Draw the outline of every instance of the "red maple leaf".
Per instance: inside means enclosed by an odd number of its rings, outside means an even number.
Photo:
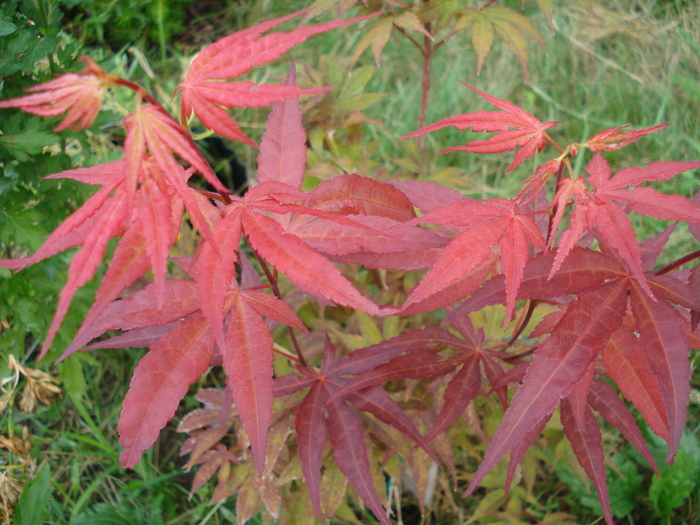
[[[453,126],[461,130],[465,130],[471,127],[474,132],[500,132],[487,140],[475,141],[471,142],[465,146],[452,147],[442,151],[441,155],[452,151],[467,151],[473,153],[496,153],[513,150],[520,146],[515,158],[506,171],[509,172],[516,168],[523,160],[532,156],[537,152],[542,150],[547,140],[546,130],[554,126],[556,122],[542,123],[533,116],[512,103],[491,96],[467,85],[471,89],[503,112],[494,112],[482,111],[449,117],[403,137],[408,138],[419,136],[442,128],[446,126]]]
[[[301,375],[286,375],[275,379],[275,397],[290,395],[305,389],[310,389],[298,407],[295,423],[299,455],[305,480],[317,515],[322,520],[320,500],[321,462],[325,441],[329,439],[337,465],[355,490],[382,524],[391,525],[374,488],[364,441],[363,424],[354,410],[367,411],[384,423],[392,426],[411,439],[436,461],[438,460],[414,424],[401,410],[399,406],[383,389],[374,385],[387,380],[381,378],[402,379],[413,377],[426,377],[426,361],[411,358],[424,348],[426,354],[434,355],[435,342],[432,330],[416,330],[376,345],[355,350],[341,358],[337,358],[335,348],[327,338],[322,365],[319,370],[308,367],[296,367]],[[436,370],[434,360],[427,359],[432,362],[427,367]],[[353,380],[347,376],[360,376]],[[409,352],[400,358],[396,356]]]
[[[458,281],[478,272],[481,279],[472,282],[463,290],[464,296],[471,294],[486,278],[489,272],[481,266],[492,255],[492,246],[497,246],[508,285],[506,323],[510,320],[515,306],[515,301],[523,276],[524,269],[529,257],[530,243],[540,249],[545,247],[541,232],[529,215],[520,213],[517,202],[503,199],[491,199],[487,201],[476,201],[465,199],[463,201],[433,210],[419,219],[422,222],[441,225],[456,225],[464,228],[445,249],[420,284],[412,290],[404,305],[404,311],[413,304],[420,303],[423,309],[433,309],[449,305],[460,297],[437,295]]]
[[[100,109],[103,89],[117,84],[116,77],[107,74],[93,61],[88,57],[83,55],[79,59],[87,64],[81,73],[69,73],[61,75],[50,81],[32,87],[25,90],[33,94],[12,99],[0,101],[0,108],[8,108],[15,107],[29,113],[43,117],[53,117],[67,113],[63,120],[53,129],[54,133],[70,128],[76,132],[92,125]]]
[[[692,309],[700,305],[698,300],[672,276],[647,274],[643,288],[611,248],[604,244],[601,254],[576,247],[549,281],[549,265],[555,262],[552,254],[544,254],[528,263],[520,292],[537,297],[557,297],[572,290],[571,283],[576,283],[578,299],[572,303],[548,325],[552,334],[537,347],[523,377],[521,372],[508,380],[523,380],[467,492],[471,493],[486,473],[511,449],[511,461],[519,462],[526,447],[536,439],[554,409],[562,398],[562,420],[577,457],[596,486],[608,523],[612,523],[609,508],[602,451],[597,424],[586,403],[613,425],[650,461],[650,456],[640,432],[626,408],[609,386],[595,381],[591,383],[594,362],[600,355],[606,373],[617,382],[621,391],[638,409],[651,428],[669,443],[669,459],[673,458],[679,446],[690,394],[689,340],[683,328],[686,322],[670,302]],[[469,307],[460,309],[460,313],[505,300],[505,282],[498,275],[467,301]],[[651,298],[644,288],[652,290],[657,299]],[[516,471],[512,464],[508,476]]]
[[[558,212],[553,223],[553,232],[557,228],[567,201],[573,194],[575,205],[569,228],[560,236],[557,260],[552,269],[553,274],[574,245],[586,230],[596,234],[615,249],[628,266],[632,274],[648,294],[652,293],[647,284],[642,266],[641,251],[632,225],[623,206],[640,213],[666,220],[675,220],[700,223],[700,208],[689,200],[677,195],[666,195],[647,187],[636,187],[644,182],[666,180],[680,173],[700,167],[700,162],[656,162],[643,169],[635,167],[622,169],[612,177],[610,167],[600,153],[596,153],[587,168],[588,179],[564,179],[560,186],[557,199]],[[591,192],[585,187],[584,180],[595,189]]]
[[[271,20],[228,36],[206,47],[192,63],[185,79],[178,87],[182,94],[181,107],[181,120],[183,127],[193,111],[203,125],[221,135],[254,146],[254,142],[246,136],[224,108],[268,106],[272,103],[295,98],[303,94],[323,93],[327,88],[302,89],[294,85],[256,85],[252,82],[222,82],[222,80],[234,79],[248,72],[254,67],[268,63],[280,57],[288,50],[312,36],[323,33],[376,16],[376,14],[340,21],[333,21],[309,27],[303,27],[287,33],[274,33],[263,37],[262,34],[285,22],[308,12],[310,8],[286,16]]]

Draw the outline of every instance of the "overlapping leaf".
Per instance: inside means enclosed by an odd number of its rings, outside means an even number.
[[[455,283],[458,279],[467,276],[488,258],[492,252],[491,245],[500,246],[500,259],[503,266],[507,285],[507,306],[506,323],[514,311],[515,301],[529,256],[530,244],[544,250],[544,240],[538,228],[530,216],[519,213],[517,202],[494,199],[487,201],[465,201],[434,210],[421,218],[422,222],[441,225],[450,224],[465,227],[464,231],[453,239],[418,286],[412,290],[404,305],[404,309],[425,300]],[[446,306],[446,304],[432,304],[431,308]],[[474,291],[478,283],[468,293]]]
[[[230,318],[224,339],[217,338],[200,305],[197,284],[190,281],[168,281],[163,304],[159,309],[156,285],[150,285],[133,297],[114,302],[95,320],[94,325],[77,343],[81,343],[112,329],[136,331],[142,328],[172,324],[170,330],[153,343],[134,374],[120,420],[120,441],[126,448],[122,456],[122,463],[133,468],[141,453],[152,445],[163,427],[171,417],[188,388],[210,366],[217,343],[229,378],[228,383],[252,445],[258,469],[262,473],[269,420],[269,406],[272,400],[272,341],[262,316],[288,323],[302,331],[306,328],[286,305],[271,295],[247,289],[241,290],[233,280],[225,295],[224,314]],[[125,347],[133,341],[127,338],[120,341]]]
[[[327,340],[323,363],[320,370],[304,367],[297,367],[301,375],[283,376],[275,380],[275,396],[289,395],[310,387],[297,412],[296,423],[298,449],[304,475],[317,516],[322,519],[320,498],[321,454],[327,436],[330,441],[338,467],[381,523],[390,525],[374,488],[365,446],[363,425],[351,406],[358,410],[369,412],[383,422],[394,427],[414,441],[432,457],[437,459],[411,420],[403,414],[397,403],[378,386],[367,385],[359,389],[348,388],[354,381],[358,381],[382,367],[384,362],[390,363],[400,354],[430,347],[434,349],[441,344],[434,339],[435,331],[428,329],[414,331],[388,340],[380,344],[356,350],[339,359],[332,344]],[[397,379],[411,377],[417,373],[422,375],[414,363],[393,364],[392,378]],[[350,375],[360,376],[355,380],[349,379]]]

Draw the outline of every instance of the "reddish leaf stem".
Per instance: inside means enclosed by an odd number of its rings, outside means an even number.
[[[264,259],[254,250],[254,253],[264,272],[270,284],[272,290],[274,294],[278,299],[282,300],[281,293],[277,285],[277,278],[269,269]],[[307,367],[307,364],[292,328],[287,325],[287,329],[290,336],[290,339],[299,358],[299,361],[302,366]]]
[[[425,53],[421,45],[412,37],[408,34],[406,30],[394,24],[393,28],[395,28],[409,40],[415,47],[421,51],[421,53]]]
[[[682,257],[674,261],[660,269],[655,271],[653,275],[662,275],[670,272],[700,257],[700,250],[697,250]]]
[[[537,299],[531,299],[529,302],[528,309],[506,346],[507,349],[515,342],[522,333],[527,326],[534,312],[534,310],[538,303]]]
[[[520,353],[511,355],[510,356],[502,357],[502,361],[507,362],[517,361],[532,354],[538,347],[537,345],[529,349]]]

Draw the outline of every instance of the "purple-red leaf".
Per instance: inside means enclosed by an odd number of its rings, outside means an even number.
[[[524,379],[492,440],[484,459],[466,491],[467,495],[473,492],[486,474],[540,421],[554,410],[559,403],[583,377],[591,364],[612,334],[621,324],[627,301],[628,292],[625,280],[617,280],[580,294],[579,299],[571,305],[551,336],[542,343],[535,352]]]

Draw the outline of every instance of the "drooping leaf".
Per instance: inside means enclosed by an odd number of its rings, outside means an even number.
[[[134,373],[129,390],[125,398],[119,424],[120,443],[125,449],[120,456],[120,461],[123,466],[131,468],[139,461],[142,452],[153,444],[161,430],[174,414],[180,401],[188,391],[190,385],[198,379],[208,367],[214,348],[215,341],[203,316],[199,314],[191,317],[179,325],[151,347],[150,351],[142,358]]]
[[[634,282],[630,292],[632,309],[636,330],[639,334],[641,346],[658,382],[666,409],[667,420],[670,431],[668,461],[672,460],[679,446],[683,427],[687,417],[687,408],[690,398],[690,387],[689,383],[691,375],[689,359],[690,353],[690,346],[683,330],[684,321],[672,306],[662,301],[654,301]]]
[[[273,355],[272,349],[273,341],[266,325],[260,315],[237,293],[233,302],[226,337],[226,346],[223,352],[223,361],[233,396],[250,441],[258,472],[262,475],[264,468],[264,463],[268,429],[272,416],[271,405],[273,397],[272,361]]]

